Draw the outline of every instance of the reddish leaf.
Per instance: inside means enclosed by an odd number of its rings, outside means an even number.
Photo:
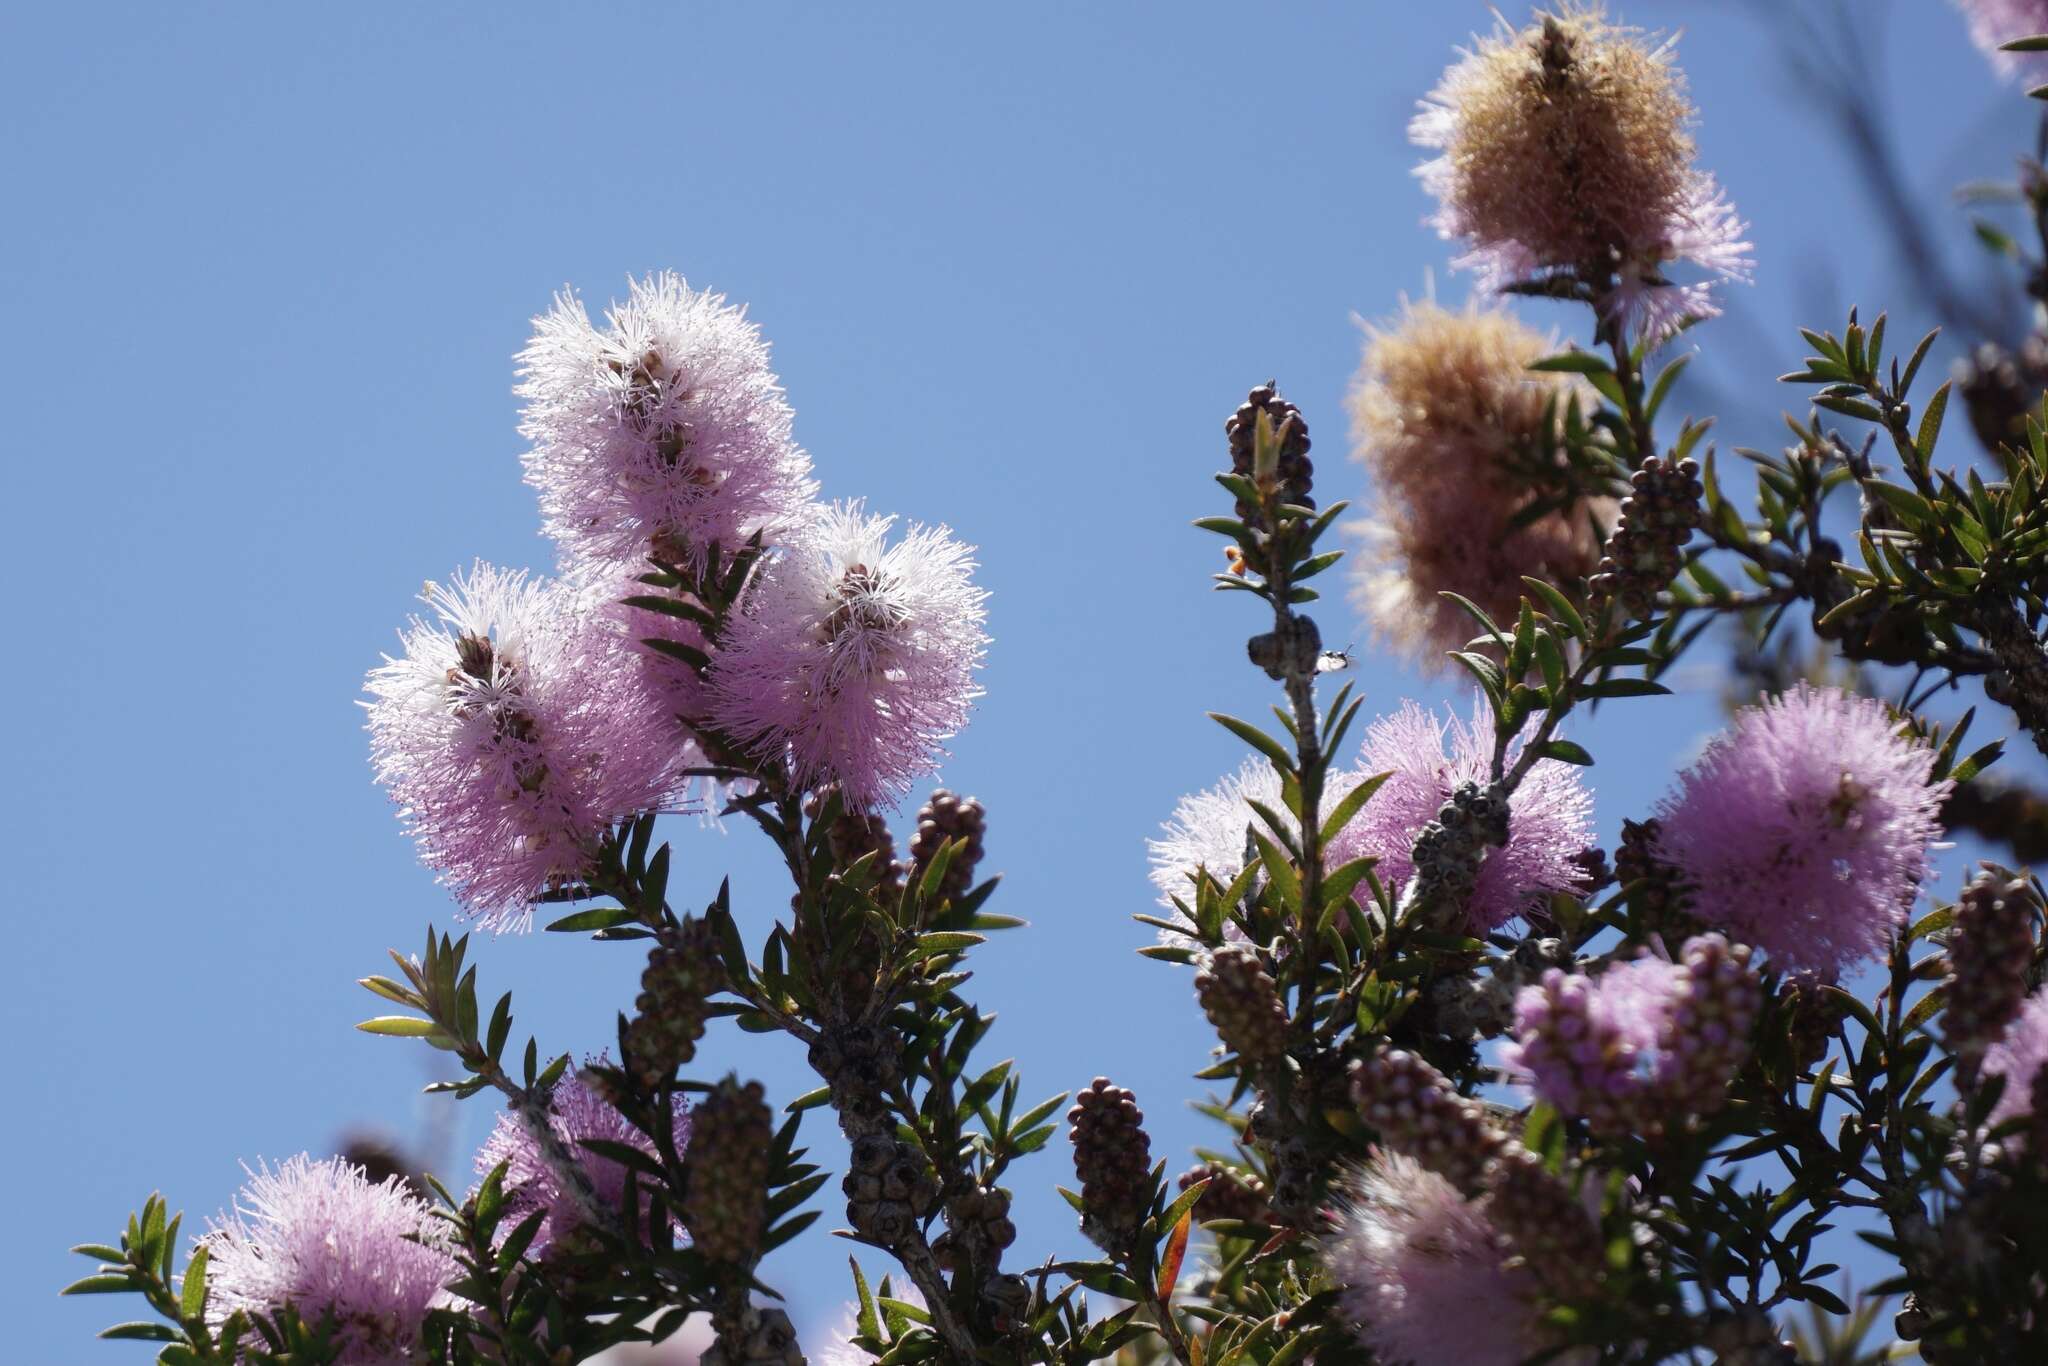
[[[1167,1240],[1160,1266],[1156,1292],[1158,1300],[1163,1303],[1169,1300],[1176,1286],[1190,1235],[1193,1211],[1192,1206],[1181,1214]]]

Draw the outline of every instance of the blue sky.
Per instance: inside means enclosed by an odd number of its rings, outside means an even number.
[[[1208,593],[1219,546],[1185,524],[1220,508],[1221,422],[1251,384],[1275,375],[1311,421],[1323,498],[1357,494],[1340,403],[1367,319],[1430,287],[1461,298],[1411,175],[1406,116],[1486,8],[1474,5],[1105,6],[12,6],[0,20],[0,169],[12,206],[1,222],[7,586],[14,643],[0,685],[14,731],[0,807],[14,902],[0,1017],[14,1050],[3,1152],[17,1187],[0,1272],[18,1326],[8,1354],[29,1366],[135,1359],[89,1334],[125,1312],[113,1300],[57,1301],[72,1241],[103,1238],[153,1188],[196,1219],[229,1200],[243,1161],[325,1149],[357,1125],[421,1139],[454,1102],[415,1094],[432,1073],[423,1049],[351,1031],[376,1005],[353,981],[452,916],[370,782],[356,694],[422,582],[476,556],[544,569],[552,556],[518,472],[511,357],[553,290],[569,282],[599,304],[633,273],[670,267],[749,304],[767,333],[827,494],[951,526],[980,548],[994,637],[983,702],[944,779],[988,803],[1000,909],[1034,922],[978,955],[975,991],[1001,1015],[988,1056],[1015,1055],[1032,1098],[1108,1075],[1138,1091],[1163,1154],[1215,1136],[1183,1107],[1208,1044],[1184,972],[1134,959],[1149,901],[1143,843],[1182,792],[1210,783],[1241,756],[1203,710],[1263,713],[1269,689],[1242,661],[1251,600]],[[1689,29],[1680,50],[1702,108],[1701,151],[1754,226],[1758,274],[1729,321],[1701,331],[1699,404],[1726,393],[1725,441],[1777,446],[1775,375],[1798,360],[1794,322],[1825,325],[1896,288],[1859,197],[1744,6],[1630,5],[1624,18]],[[1939,199],[1957,179],[2004,172],[2029,139],[2031,110],[1990,76],[1947,5],[1899,5],[1884,71],[1921,187],[1953,242],[1968,231]],[[631,949],[535,935],[479,943],[481,977],[553,1051],[602,1046],[640,967]],[[1616,708],[1577,733],[1605,761],[1592,772],[1603,836],[1646,808],[1715,717],[1711,677],[1692,698]],[[675,822],[677,899],[707,898],[726,871],[754,942],[787,900],[756,841]],[[1064,1143],[1018,1170],[1022,1256],[1075,1251]],[[767,1265],[806,1323],[846,1298],[845,1244],[817,1235]],[[702,1062],[759,1076],[784,1100],[810,1087],[787,1041],[716,1035]],[[1356,676],[1374,711],[1458,692],[1361,649]],[[491,1113],[481,1098],[455,1112],[442,1168],[460,1177]],[[1331,644],[1368,634],[1337,600],[1320,615]]]

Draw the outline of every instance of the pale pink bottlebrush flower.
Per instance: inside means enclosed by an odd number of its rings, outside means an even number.
[[[1412,874],[1414,840],[1462,784],[1488,785],[1492,747],[1492,722],[1483,700],[1476,700],[1470,723],[1453,715],[1443,720],[1411,701],[1368,728],[1354,772],[1358,780],[1385,772],[1390,776],[1333,842],[1332,866],[1363,856],[1377,856],[1376,876],[1397,896]],[[1477,933],[1493,930],[1519,915],[1541,914],[1548,895],[1584,888],[1588,877],[1576,857],[1590,845],[1592,799],[1576,766],[1545,758],[1535,763],[1511,798],[1508,843],[1486,851],[1466,906],[1468,930]],[[1522,741],[1511,743],[1506,764],[1512,768]]]
[[[362,1169],[338,1158],[317,1162],[303,1155],[252,1170],[231,1211],[211,1220],[201,1242],[209,1252],[207,1318],[216,1328],[237,1310],[271,1317],[290,1304],[310,1327],[333,1315],[342,1366],[397,1366],[420,1359],[420,1333],[430,1310],[452,1302],[443,1287],[462,1274],[427,1204],[410,1193],[398,1176],[373,1183]]]
[[[1454,265],[1475,269],[1488,290],[1557,273],[1576,273],[1604,291],[1603,303],[1615,321],[1655,343],[1686,321],[1717,315],[1709,282],[1671,281],[1667,267],[1684,262],[1719,280],[1746,280],[1750,265],[1744,227],[1713,178],[1694,166],[1693,111],[1669,41],[1653,43],[1637,30],[1608,24],[1596,9],[1571,6],[1517,31],[1504,22],[1449,69],[1410,125],[1411,140],[1440,154],[1417,171],[1440,205],[1431,221],[1443,236],[1467,246]]]
[[[1761,1006],[1761,985],[1748,968],[1748,950],[1713,933],[1688,940],[1676,962],[1648,955],[1612,965],[1595,977],[1553,969],[1518,995],[1513,1040],[1503,1052],[1503,1067],[1527,1080],[1536,1095],[1566,1114],[1583,1117],[1599,1131],[1659,1133],[1670,1123],[1717,1109],[1749,1052],[1750,1032]]]
[[[608,308],[600,330],[573,293],[558,294],[553,309],[535,320],[533,337],[519,356],[526,478],[539,492],[546,529],[561,548],[565,572],[607,581],[646,569],[650,555],[694,570],[703,567],[712,543],[730,554],[758,530],[774,541],[803,524],[816,491],[808,458],[792,439],[792,417],[757,326],[715,292],[693,292],[681,277],[665,272],[629,282],[629,298]]]
[[[1658,852],[1692,888],[1689,910],[1702,922],[1766,952],[1775,967],[1834,974],[1883,952],[1890,932],[1903,923],[1928,871],[1930,848],[1943,834],[1938,815],[1952,782],[1931,780],[1934,751],[1898,733],[1898,724],[1880,701],[1803,684],[1777,698],[1740,712],[1657,808],[1661,829]]]
[[[1381,1150],[1351,1176],[1337,1212],[1337,1227],[1324,1241],[1325,1268],[1340,1287],[1340,1301],[1346,1320],[1381,1360],[1406,1366],[1516,1366],[1545,1345],[1530,1302],[1537,1286],[1528,1270],[1505,1265],[1513,1252],[1499,1230],[1449,1182],[1407,1157]]]
[[[1249,805],[1254,800],[1276,814],[1298,842],[1301,824],[1285,806],[1279,774],[1268,760],[1254,755],[1212,787],[1181,797],[1168,820],[1162,823],[1162,837],[1147,840],[1151,879],[1162,907],[1173,911],[1176,896],[1192,910],[1195,903],[1195,873],[1202,868],[1227,889],[1246,866],[1248,848],[1257,856],[1248,832],[1254,828],[1271,840],[1274,832]],[[1353,788],[1363,775],[1334,769],[1326,777],[1322,809],[1327,812]],[[1160,930],[1160,942],[1187,946],[1193,942],[1188,936]],[[1225,938],[1241,941],[1243,932],[1226,919]],[[1338,860],[1325,857],[1326,866],[1335,867]]]
[[[474,1160],[474,1170],[480,1179],[501,1163],[509,1164],[503,1182],[508,1212],[500,1231],[506,1234],[538,1209],[547,1212],[530,1247],[536,1257],[585,1221],[581,1206],[543,1156],[534,1134],[517,1114],[504,1110]],[[577,1074],[559,1079],[549,1098],[551,1128],[568,1150],[576,1156],[598,1199],[623,1222],[626,1169],[618,1160],[580,1148],[582,1140],[606,1141],[629,1146],[656,1157],[658,1147]],[[680,1093],[673,1098],[672,1120],[678,1153],[687,1146],[690,1123],[687,1102]],[[643,1240],[649,1194],[641,1177],[640,1208],[634,1223]]]
[[[1984,1052],[1979,1071],[1980,1080],[1995,1076],[2004,1078],[2004,1087],[1987,1120],[1991,1128],[2023,1116],[2034,1116],[2036,1122],[2021,1130],[2017,1143],[2022,1149],[2038,1143],[2045,1117],[2037,1101],[2048,1101],[2048,1094],[2037,1096],[2044,1064],[2048,1064],[2048,993],[2037,993],[2028,998],[2017,1017],[2009,1023],[2002,1038]]]
[[[2004,52],[2000,50],[2002,44],[2018,39],[2048,33],[2048,0],[1955,0],[1967,19],[1971,37],[2000,73],[2009,78],[2022,76],[2037,81],[2048,75],[2048,54]]]
[[[801,539],[767,565],[726,633],[710,673],[713,724],[763,758],[785,762],[799,788],[836,782],[851,805],[865,810],[899,800],[918,776],[935,771],[943,742],[961,729],[979,692],[973,678],[986,650],[984,591],[972,584],[973,552],[944,528],[914,524],[890,542],[891,517],[868,516],[856,501],[828,506]]]
[[[674,773],[686,749],[615,621],[561,585],[480,564],[422,592],[433,619],[415,618],[401,634],[405,652],[371,672],[366,682],[373,761],[430,867],[487,929],[525,928],[536,896],[587,875],[595,845],[607,826],[638,813],[676,805]]]
[[[821,1366],[869,1366],[877,1357],[853,1344],[852,1340],[858,1331],[858,1306],[849,1305],[817,1354]],[[885,1297],[879,1282],[872,1289],[878,1300],[883,1297],[924,1309],[927,1303],[918,1288],[906,1279],[899,1277],[890,1281]],[[888,1313],[878,1303],[877,1312],[880,1317]]]

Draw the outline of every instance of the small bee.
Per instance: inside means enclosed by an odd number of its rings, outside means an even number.
[[[1342,650],[1330,650],[1322,651],[1317,659],[1316,672],[1321,673],[1339,671],[1350,667],[1353,661],[1352,652],[1355,647],[1355,643]]]

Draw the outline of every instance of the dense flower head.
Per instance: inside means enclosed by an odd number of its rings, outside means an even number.
[[[560,545],[565,569],[607,580],[643,570],[650,556],[697,570],[715,542],[730,553],[758,530],[774,541],[804,523],[815,491],[808,458],[792,439],[792,414],[769,363],[768,346],[743,311],[712,291],[696,292],[672,272],[630,281],[628,299],[609,308],[599,329],[574,293],[559,294],[520,356],[521,433],[532,444],[524,458],[527,480],[538,489],[547,530]]]
[[[1411,701],[1367,729],[1353,781],[1383,773],[1389,777],[1332,843],[1330,859],[1333,866],[1362,856],[1378,857],[1377,876],[1397,897],[1413,872],[1412,850],[1417,837],[1462,784],[1487,785],[1490,775],[1492,724],[1483,700],[1476,700],[1470,724],[1453,715],[1443,720]],[[1584,888],[1588,874],[1577,858],[1589,845],[1592,800],[1576,766],[1545,758],[1535,763],[1510,798],[1507,843],[1487,851],[1466,904],[1467,926],[1474,932],[1491,931],[1518,915],[1541,914],[1548,895]],[[1511,743],[1507,762],[1512,766],[1523,742]]]
[[[2017,1118],[2032,1116],[2036,1122],[2025,1127],[2017,1141],[2020,1147],[2030,1147],[2048,1119],[2040,1102],[2048,1098],[2042,1093],[2042,1068],[2048,1061],[2048,993],[2037,992],[2027,1000],[2017,1017],[2009,1024],[2003,1037],[1985,1051],[1980,1067],[1980,1078],[2001,1077],[2005,1085],[1987,1120],[1993,1128]]]
[[[1345,1318],[1382,1360],[1407,1366],[1515,1366],[1543,1346],[1531,1304],[1536,1282],[1526,1269],[1506,1265],[1513,1251],[1484,1214],[1447,1181],[1406,1156],[1379,1151],[1353,1175],[1337,1212],[1337,1227],[1323,1244],[1327,1271],[1338,1284]]]
[[[519,1115],[508,1110],[500,1113],[493,1131],[474,1158],[475,1173],[481,1179],[501,1163],[509,1164],[503,1182],[508,1212],[500,1231],[507,1233],[538,1209],[547,1212],[530,1247],[538,1256],[585,1222],[582,1207],[543,1154],[538,1140]],[[572,1074],[558,1080],[549,1098],[550,1125],[556,1138],[577,1158],[596,1195],[606,1209],[623,1213],[627,1169],[618,1160],[582,1149],[582,1141],[593,1140],[627,1145],[658,1158],[658,1147],[581,1076]],[[691,1114],[683,1095],[672,1100],[672,1120],[678,1153],[687,1146]],[[636,1227],[645,1220],[647,1196],[643,1182]]]
[[[1966,16],[1973,41],[1990,59],[1997,70],[2008,78],[2023,75],[2036,80],[2048,69],[2048,60],[2042,53],[2013,53],[1999,50],[2002,44],[2022,38],[2048,33],[2048,0],[1955,0]]]
[[[710,674],[713,723],[763,757],[784,760],[799,787],[837,782],[849,803],[863,809],[900,800],[916,777],[935,770],[942,744],[964,725],[978,689],[973,678],[986,649],[984,591],[972,584],[973,553],[945,528],[915,525],[890,542],[893,518],[868,515],[858,501],[825,507],[804,537],[766,568],[725,637]]]
[[[421,593],[434,619],[414,618],[401,635],[405,653],[372,671],[367,680],[369,725],[377,780],[389,788],[428,863],[459,899],[490,928],[523,928],[536,896],[586,875],[595,843],[608,825],[639,812],[673,805],[684,744],[614,619],[588,605],[566,586],[479,564]]]
[[[1350,396],[1355,458],[1368,469],[1377,500],[1371,515],[1354,526],[1365,542],[1353,579],[1353,597],[1378,637],[1431,667],[1446,665],[1445,651],[1461,648],[1474,632],[1470,616],[1440,594],[1447,590],[1468,597],[1501,621],[1511,619],[1525,590],[1522,574],[1567,584],[1591,575],[1601,556],[1601,527],[1614,520],[1612,500],[1594,500],[1516,524],[1535,496],[1523,471],[1554,464],[1564,405],[1591,395],[1574,375],[1529,371],[1529,364],[1556,349],[1554,341],[1500,310],[1471,307],[1456,312],[1426,301],[1408,305],[1396,325],[1371,331]]]
[[[1777,698],[1739,713],[1731,728],[1716,736],[1658,809],[1661,829],[1658,852],[1691,885],[1690,911],[1702,922],[1766,952],[1775,967],[1834,973],[1882,953],[1888,936],[1905,918],[1928,870],[1930,848],[1943,832],[1937,817],[1951,782],[1932,782],[1933,750],[1897,733],[1898,725],[1881,702],[1803,683]]]
[[[1665,277],[1666,266],[1685,261],[1727,280],[1747,278],[1745,230],[1712,177],[1695,167],[1691,106],[1669,42],[1651,44],[1639,31],[1610,24],[1593,8],[1569,7],[1518,31],[1503,23],[1448,70],[1410,126],[1412,140],[1439,153],[1417,172],[1440,205],[1432,221],[1445,238],[1463,240],[1468,250],[1455,264],[1477,269],[1487,289],[1557,272],[1575,272],[1598,290],[1611,317],[1654,342],[1687,321],[1718,314],[1708,282],[1677,283]]]
[[[1538,984],[1523,988],[1516,1002],[1515,1039],[1502,1054],[1504,1067],[1527,1078],[1536,1095],[1566,1114],[1583,1117],[1601,1132],[1662,1132],[1669,1123],[1717,1109],[1748,1052],[1750,1030],[1761,1007],[1761,986],[1747,967],[1748,951],[1714,934],[1689,939],[1676,962],[1648,955],[1611,965],[1596,977],[1550,969]]]
[[[209,1252],[207,1316],[216,1328],[236,1310],[270,1317],[290,1305],[310,1327],[333,1315],[340,1366],[394,1366],[417,1359],[421,1331],[429,1310],[450,1302],[443,1288],[462,1274],[425,1202],[410,1193],[399,1176],[374,1183],[362,1169],[340,1158],[318,1161],[303,1155],[252,1170],[231,1211],[211,1221],[202,1241]]]

